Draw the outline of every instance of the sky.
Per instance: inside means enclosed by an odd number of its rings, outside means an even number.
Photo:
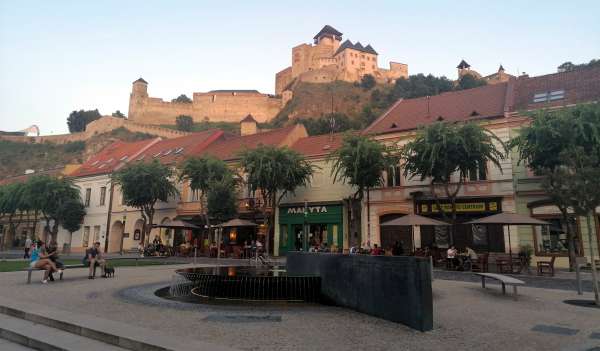
[[[426,73],[456,78],[456,66],[463,58],[476,70],[485,75],[494,73],[501,63],[508,73],[516,75],[525,72],[531,76],[556,72],[556,67],[566,61],[581,63],[600,57],[600,1],[467,1],[309,1],[182,1],[108,1],[54,1],[0,0],[0,130],[17,131],[34,124],[39,126],[43,135],[68,132],[66,119],[72,110],[97,108],[105,116],[117,110],[127,113],[131,83],[141,76],[147,81],[149,94],[169,101],[179,95],[218,89],[256,89],[265,93],[274,93],[274,74],[291,64],[291,47],[308,42],[326,23],[338,29],[346,39],[372,45],[379,54],[379,65],[385,68],[390,60],[408,64],[409,74]]]

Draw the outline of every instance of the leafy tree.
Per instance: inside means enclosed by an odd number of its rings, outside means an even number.
[[[269,253],[270,243],[270,232],[274,223],[275,215],[275,210],[279,205],[281,200],[286,194],[294,192],[296,188],[308,184],[314,171],[313,166],[309,163],[298,153],[290,149],[277,147],[260,145],[255,149],[242,152],[241,157],[240,165],[247,178],[246,182],[250,191],[255,194],[258,191],[262,200],[262,207],[261,211],[265,219],[266,231],[265,250]]]
[[[298,122],[304,125],[309,135],[321,135],[333,132],[335,133],[357,128],[359,126],[345,114],[341,113],[332,113],[334,114],[329,114],[320,118],[307,118],[297,119]]]
[[[375,87],[376,83],[376,81],[372,74],[366,74],[362,76],[360,84],[360,87],[364,89],[365,90],[369,90]]]
[[[453,82],[443,76],[441,77],[436,77],[432,75],[416,74],[418,75],[412,75],[407,79],[403,78],[396,80],[395,84],[393,89],[388,97],[388,103],[392,103],[401,98],[407,99],[420,97],[437,95],[441,93],[453,90]]]
[[[366,191],[368,216],[370,218],[369,189],[383,184],[382,172],[397,163],[397,159],[394,148],[386,146],[365,136],[353,134],[349,134],[344,137],[341,147],[330,155],[329,162],[332,162],[332,175],[335,182],[344,182],[353,186],[357,190],[348,200],[351,209],[350,228],[351,234],[360,230],[360,212],[359,208]],[[370,226],[368,226],[369,239],[370,241]]]
[[[185,131],[192,131],[193,127],[193,119],[191,116],[185,115],[180,115],[176,117],[176,126],[178,130]]]
[[[215,184],[227,184],[235,186],[233,173],[228,167],[226,163],[219,159],[209,156],[208,157],[190,158],[181,163],[179,179],[188,182],[190,187],[193,191],[198,191],[203,214],[205,218],[205,222],[210,228],[210,218],[211,216],[209,212],[210,206],[207,202],[207,197]]]
[[[456,90],[463,90],[470,89],[482,86],[487,85],[487,81],[486,80],[477,78],[471,74],[466,74],[459,78],[457,83]]]
[[[70,180],[56,178],[45,175],[39,175],[30,178],[25,185],[24,194],[26,198],[30,201],[32,209],[36,210],[36,219],[38,210],[45,223],[44,229],[46,233],[50,234],[50,240],[56,240],[59,227],[65,222],[66,217],[72,215],[66,210],[73,208],[66,204],[72,202],[81,202],[79,190],[74,186]]]
[[[174,174],[170,168],[160,163],[156,159],[151,162],[144,162],[132,163],[111,175],[112,182],[120,187],[125,205],[139,209],[144,223],[142,228],[141,243],[144,244],[146,235],[150,232],[153,222],[155,211],[155,206],[158,201],[167,202],[169,198],[178,195],[178,191],[172,180]]]
[[[72,111],[69,116],[67,120],[68,127],[70,132],[72,133],[85,131],[87,124],[95,120],[100,119],[101,115],[97,109],[91,110],[86,111],[82,110],[76,111]]]
[[[571,200],[571,190],[568,182],[569,176],[565,167],[565,153],[572,148],[578,148],[586,155],[596,155],[600,146],[600,104],[590,104],[556,111],[540,111],[533,115],[531,124],[521,129],[519,136],[511,139],[511,147],[516,148],[519,156],[519,163],[524,162],[537,175],[543,176],[541,186],[551,201],[559,210],[567,227],[567,231],[570,266],[574,268],[576,257],[579,253],[577,232],[571,225],[569,218],[569,209],[572,205]]]
[[[86,214],[85,208],[83,204],[80,199],[69,199],[63,203],[58,209],[59,215],[62,219],[62,227],[69,232],[70,236],[69,245],[72,240],[72,233],[79,230]]]
[[[121,110],[116,110],[116,111],[112,113],[112,117],[122,118],[126,118],[126,116],[121,112],[119,111]]]
[[[7,217],[9,228],[9,233],[12,238],[15,238],[16,228],[25,220],[24,215],[28,214],[29,210],[31,209],[29,200],[25,196],[25,189],[26,185],[23,183],[13,183],[0,187],[0,214]]]
[[[557,67],[558,72],[565,72],[583,68],[595,67],[600,66],[600,59],[592,59],[591,61],[587,63],[577,64],[573,64],[573,63],[569,61],[565,62]]]
[[[458,124],[452,124],[445,122],[437,122],[419,130],[414,140],[405,145],[402,151],[402,157],[405,163],[404,175],[410,178],[418,177],[422,181],[429,180],[431,194],[434,198],[444,218],[448,220],[447,213],[443,209],[439,193],[442,192],[451,204],[451,223],[456,224],[456,199],[460,190],[471,173],[484,169],[489,162],[501,171],[501,162],[505,157],[507,149],[504,143],[491,132],[474,123]],[[451,232],[451,241],[454,239]]]
[[[225,179],[212,182],[207,195],[207,211],[209,216],[217,220],[217,222],[224,222],[235,217],[237,213],[237,195],[235,191],[236,186],[232,179]]]
[[[184,94],[181,94],[181,95],[174,99],[172,99],[172,102],[179,103],[192,103],[192,100]]]

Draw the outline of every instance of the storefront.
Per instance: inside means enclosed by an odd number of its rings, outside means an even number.
[[[341,203],[309,203],[307,204],[292,204],[279,207],[279,254],[284,255],[287,251],[301,250],[304,240],[304,231],[308,232],[307,242],[309,246],[318,246],[325,244],[333,251],[340,250],[343,246],[343,207]]]
[[[468,246],[478,251],[499,252],[505,252],[504,232],[502,225],[480,225],[462,224],[469,221],[502,212],[502,198],[483,198],[467,199],[463,198],[456,201],[456,223],[452,235],[450,232],[450,227],[436,227],[424,226],[421,229],[421,246],[446,248],[450,245],[454,245],[458,248],[463,248]],[[417,214],[428,217],[440,220],[445,220],[435,200],[429,199],[418,201],[416,205]],[[446,201],[441,201],[441,206],[449,219],[451,216],[451,204]]]

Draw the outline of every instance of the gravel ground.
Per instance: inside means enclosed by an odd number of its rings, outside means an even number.
[[[592,350],[600,345],[600,309],[585,308],[564,304],[562,300],[582,298],[572,291],[535,288],[520,288],[518,301],[502,295],[498,285],[491,285],[484,291],[478,283],[462,281],[435,280],[433,284],[434,302],[434,330],[423,334],[404,326],[342,308],[307,304],[262,307],[228,306],[206,306],[165,300],[152,295],[155,289],[168,285],[173,275],[173,270],[183,266],[118,267],[115,279],[86,280],[87,270],[75,269],[66,272],[64,281],[43,285],[39,283],[39,271],[30,286],[25,284],[26,274],[22,272],[0,273],[0,296],[39,303],[45,302],[54,307],[71,311],[129,323],[148,328],[155,328],[176,338],[193,338],[246,350],[465,350]],[[592,299],[592,294],[586,293],[583,298]]]

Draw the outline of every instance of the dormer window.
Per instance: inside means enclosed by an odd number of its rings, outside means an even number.
[[[165,151],[161,154],[164,156],[169,155],[172,151],[173,150],[169,149]]]
[[[90,165],[94,166],[98,164],[100,162],[97,160],[95,161]]]
[[[471,114],[470,115],[470,116],[475,117],[475,116],[479,116],[479,113],[475,110],[473,110]]]
[[[180,147],[176,149],[174,153],[175,154],[179,154],[185,149],[181,147]]]
[[[154,153],[153,158],[156,158],[160,156],[161,154],[161,152],[159,152],[155,154]]]
[[[391,128],[394,129],[392,128],[397,128],[397,124],[395,123],[391,123],[393,124],[389,127]]]
[[[553,101],[560,100],[565,98],[565,90],[560,89],[562,90],[556,90],[547,92],[539,93],[534,94],[533,99],[533,103],[540,103]]]
[[[145,155],[141,155],[141,156],[137,158],[137,161],[142,161],[144,159]]]
[[[126,161],[128,158],[128,156],[124,155],[126,156],[121,157],[120,161]]]

